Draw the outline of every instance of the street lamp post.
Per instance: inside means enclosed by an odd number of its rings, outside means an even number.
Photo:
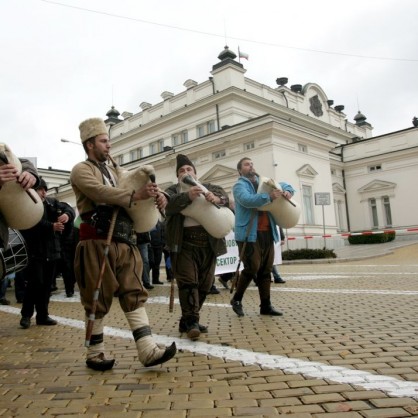
[[[83,145],[79,142],[73,141],[63,138],[61,138],[60,141],[64,143],[70,143],[78,145],[82,146],[80,145]]]

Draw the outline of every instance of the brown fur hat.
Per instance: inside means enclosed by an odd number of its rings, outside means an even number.
[[[80,136],[82,143],[89,139],[97,136],[101,134],[108,134],[108,130],[102,118],[90,118],[80,123],[79,128],[80,132]]]

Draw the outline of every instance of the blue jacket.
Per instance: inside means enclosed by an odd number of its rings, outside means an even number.
[[[244,242],[246,239],[248,225],[250,221],[252,212],[255,211],[255,215],[253,219],[251,228],[248,235],[247,242],[256,242],[257,238],[257,233],[258,213],[257,208],[272,202],[268,193],[257,193],[252,183],[248,178],[241,176],[233,187],[233,192],[235,203],[235,240]],[[274,241],[277,242],[279,239],[275,221],[271,214],[267,212]],[[287,191],[293,194],[295,191],[291,185],[284,182],[280,182],[283,191]],[[259,178],[257,175],[257,180],[259,183]]]

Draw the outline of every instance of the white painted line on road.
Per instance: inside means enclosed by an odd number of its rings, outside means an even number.
[[[257,364],[265,368],[281,370],[286,373],[299,374],[310,378],[327,379],[337,383],[345,383],[363,387],[368,390],[378,390],[384,392],[393,397],[409,397],[418,399],[418,382],[399,380],[390,376],[378,375],[363,371],[336,366],[331,366],[317,362],[303,360],[268,354],[201,342],[195,342],[178,338],[152,334],[158,344],[169,345],[174,340],[178,348],[201,355],[218,357],[231,361],[239,361],[246,365],[252,365]],[[132,332],[120,328],[104,327],[105,335],[133,340]],[[58,321],[60,325],[64,325],[84,330],[85,326],[84,321],[50,315],[52,318]],[[7,306],[0,306],[1,311],[14,314],[20,314],[20,309]]]
[[[371,289],[320,289],[298,288],[284,288],[272,288],[271,291],[274,292],[282,292],[317,293],[344,294],[364,294],[387,295],[415,296],[418,295],[418,291],[408,291],[376,289],[375,290]]]

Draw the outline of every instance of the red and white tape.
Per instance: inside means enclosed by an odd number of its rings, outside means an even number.
[[[305,239],[305,240],[317,238],[323,238],[342,237],[346,237],[364,235],[371,235],[387,233],[405,233],[414,232],[418,233],[418,227],[414,228],[400,229],[392,229],[376,231],[369,231],[350,233],[350,232],[338,234],[315,235],[302,236],[290,237],[285,238],[288,240]]]

